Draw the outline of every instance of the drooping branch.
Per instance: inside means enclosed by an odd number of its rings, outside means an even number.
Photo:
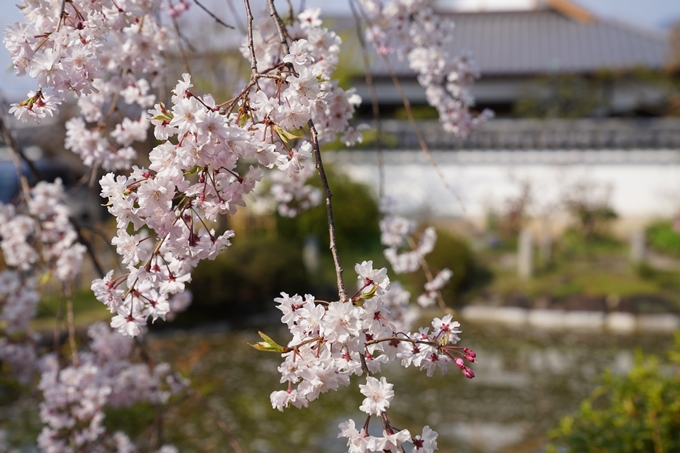
[[[65,282],[63,291],[66,297],[67,305],[67,315],[68,337],[72,363],[74,367],[79,367],[79,362],[78,351],[75,336],[75,328],[74,311],[72,290],[70,282]]]
[[[318,134],[312,119],[309,119],[308,124],[310,129],[311,141],[317,171],[320,177],[324,191],[326,206],[330,240],[330,248],[333,258],[336,275],[339,299],[343,302],[349,302],[343,278],[343,269],[341,265],[337,248],[337,242],[334,218],[331,199],[332,195],[321,157]],[[270,15],[275,22],[282,48],[285,54],[289,54],[289,48],[286,37],[284,25],[276,10],[273,0],[268,0]]]
[[[235,29],[235,27],[227,24],[225,22],[220,19],[213,13],[197,0],[193,0],[194,2],[198,6],[209,15],[219,24],[229,29]]]
[[[80,225],[71,218],[71,223],[78,237],[78,241],[86,247],[86,250],[100,278],[103,278],[106,274],[94,251],[91,241],[86,239],[82,233]]]
[[[246,10],[247,18],[247,23],[248,45],[249,50],[250,54],[251,72],[251,83],[256,82],[257,70],[257,62],[254,45],[253,38],[253,17],[249,0],[244,0]]]
[[[285,27],[282,20],[277,12],[274,4],[274,0],[267,0],[269,7],[270,16],[271,16],[275,23],[280,42],[284,55],[287,55],[289,52],[289,48],[288,43],[286,37]]]
[[[333,258],[336,273],[336,277],[340,301],[345,302],[350,300],[347,295],[343,278],[343,270],[338,253],[334,218],[331,199],[332,195],[321,157],[317,131],[311,118],[308,123],[310,128],[312,146],[316,164],[316,168],[321,180],[324,190],[325,197],[330,240],[330,248]]]
[[[190,43],[185,40],[180,30],[176,19],[172,17],[173,26],[177,35],[180,39],[177,46],[182,61],[183,67],[185,72],[191,73],[190,65],[181,44],[181,41],[184,40],[190,48]]]
[[[30,199],[30,188],[22,167],[22,159],[36,175],[40,174],[33,164],[23,153],[17,141],[5,123],[5,119],[4,115],[5,111],[4,99],[0,99],[2,101],[2,105],[0,105],[0,128],[2,136],[16,170],[21,190],[27,204]]]
[[[361,19],[354,0],[349,2],[354,17],[357,35],[360,45],[364,67],[365,79],[371,100],[372,112],[374,125],[376,132],[376,147],[379,177],[378,182],[378,189],[379,199],[384,198],[384,165],[382,145],[382,123],[380,115],[379,103],[370,67],[369,57],[365,39],[364,38],[361,27]]]
[[[244,26],[232,0],[227,0],[227,4],[232,15],[236,22],[239,32],[246,34],[246,27]]]
[[[432,283],[434,279],[434,276],[427,262],[424,257],[419,254],[418,257],[419,262],[428,282]],[[444,312],[451,313],[452,309],[447,306],[442,294],[440,290],[436,290],[437,301],[439,306]],[[408,237],[408,243],[411,249],[415,250],[417,247],[412,237]]]

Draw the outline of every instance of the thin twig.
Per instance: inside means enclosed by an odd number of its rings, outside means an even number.
[[[5,112],[4,99],[3,100],[3,105],[0,106],[0,127],[4,141],[14,165],[23,195],[26,203],[28,203],[30,199],[30,189],[27,178],[24,174],[21,163],[21,157],[23,157],[25,161],[30,168],[34,168],[33,164],[28,161],[20,150],[18,143],[12,135],[5,123],[5,119],[4,112]]]
[[[378,179],[379,199],[382,199],[384,195],[384,165],[382,143],[382,123],[380,115],[379,103],[370,67],[370,63],[366,44],[361,27],[361,19],[355,5],[355,0],[349,2],[355,21],[357,35],[360,45],[364,67],[365,79],[371,100],[373,119],[376,132],[376,147],[378,166],[379,177]]]
[[[203,5],[197,0],[193,0],[197,5],[209,15],[218,23],[223,26],[229,29],[234,29],[236,28],[232,26],[227,24],[220,19]]]
[[[61,343],[61,323],[63,318],[64,306],[64,302],[63,298],[60,298],[56,316],[55,324],[53,334],[53,350],[58,363],[58,369],[61,369],[61,356],[59,350]]]
[[[62,0],[60,10],[58,23],[56,31],[59,32],[62,24],[63,18],[65,12],[65,8],[66,0]]]
[[[418,259],[420,264],[429,283],[430,283],[435,279],[428,264],[424,257],[418,254]],[[437,290],[436,292],[438,304],[443,311],[448,312],[453,312],[446,304],[445,300],[444,300],[440,290]],[[408,243],[412,250],[414,250],[417,248],[415,243],[411,237],[408,237]]]
[[[108,120],[113,113],[116,109],[117,108],[117,104],[120,94],[119,92],[116,92],[111,102],[111,104],[107,113],[98,123],[97,127],[100,129],[104,129]]]
[[[286,55],[290,53],[288,43],[286,38],[286,34],[285,27],[282,20],[278,14],[274,4],[274,0],[267,0],[269,7],[270,16],[271,16],[275,23],[278,35],[280,40],[280,44],[284,54]]]
[[[434,160],[432,155],[421,131],[414,117],[410,103],[400,82],[386,56],[382,56],[393,82],[399,93],[406,111],[409,121],[413,128],[421,148],[431,165],[435,170],[438,176],[444,185],[454,196],[458,202],[463,212],[466,212],[465,204],[458,193],[450,184],[440,168]]]
[[[365,372],[367,376],[370,376],[371,374],[369,369],[368,368],[365,357],[365,354],[361,353],[358,355],[360,356],[361,366],[362,370]]]
[[[310,128],[312,146],[316,164],[316,168],[321,180],[324,190],[326,202],[327,218],[329,230],[330,242],[330,249],[332,254],[335,267],[339,298],[341,302],[347,302],[350,300],[347,295],[343,278],[343,269],[339,257],[337,247],[334,218],[331,199],[332,195],[322,161],[318,139],[318,135],[312,120],[310,119],[308,123]]]
[[[86,247],[86,250],[100,278],[104,278],[106,274],[103,269],[97,258],[92,246],[91,242],[84,237],[81,230],[81,228],[71,217],[70,221],[78,237],[78,241]]]
[[[157,410],[154,418],[154,422],[143,431],[138,438],[140,439],[137,444],[138,448],[138,451],[148,451],[141,448],[143,439],[148,438],[148,442],[145,443],[151,448],[155,450],[160,445],[162,445],[162,427],[163,415],[171,409],[181,405],[188,399],[188,395],[184,395],[181,397],[174,401],[168,403],[162,408],[158,405],[156,405]]]
[[[164,411],[161,407],[159,403],[156,403],[155,408],[155,412],[154,421],[152,425],[155,429],[152,430],[152,433],[149,439],[149,447],[154,449],[158,448],[163,441],[163,417]]]
[[[330,240],[330,248],[333,258],[336,274],[339,298],[341,302],[348,302],[350,300],[347,294],[343,278],[343,269],[338,254],[334,218],[331,199],[332,195],[321,157],[317,131],[312,119],[309,119],[308,124],[310,129],[311,141],[317,171],[319,175],[324,189]],[[289,54],[289,48],[285,34],[285,27],[280,18],[276,10],[273,0],[267,0],[269,5],[270,15],[275,22],[282,49],[285,54]]]
[[[92,226],[83,225],[79,227],[81,231],[83,230],[87,230],[104,241],[104,243],[112,254],[115,255],[117,254],[116,247],[110,243],[110,237],[108,236],[102,231]],[[116,264],[121,272],[125,272],[126,271],[119,260],[116,260]],[[97,268],[97,272],[102,274],[103,270],[100,263],[97,267],[96,263]],[[94,242],[94,240],[89,241],[90,247]],[[84,245],[89,246],[85,242]],[[90,253],[88,250],[88,254]]]
[[[288,19],[292,25],[295,19],[293,6],[291,0],[287,0],[289,17]]]
[[[257,74],[257,61],[255,53],[253,38],[253,17],[251,9],[249,0],[244,0],[246,10],[248,25],[247,24],[248,43],[248,47],[250,52],[251,74],[251,82],[255,83]]]
[[[63,289],[66,296],[67,306],[67,316],[68,336],[71,353],[72,363],[74,367],[78,367],[79,363],[77,346],[75,338],[75,329],[74,314],[73,297],[71,289],[71,281],[65,283]]]
[[[241,20],[240,14],[238,13],[232,0],[227,0],[227,4],[233,17],[236,20],[237,26],[240,32],[245,34],[246,33],[246,29]],[[239,59],[240,62],[243,59]]]
[[[178,48],[185,72],[187,73],[191,73],[190,67],[187,58],[180,42],[178,42],[177,48]],[[180,41],[183,39],[183,35],[182,35],[178,25],[177,21],[174,17],[172,20],[173,25],[178,37],[180,38]]]

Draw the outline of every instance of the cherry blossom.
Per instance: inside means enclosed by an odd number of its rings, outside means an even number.
[[[393,385],[388,383],[384,376],[379,380],[370,376],[367,379],[366,384],[359,386],[361,393],[366,397],[363,401],[360,409],[370,415],[379,415],[389,407],[390,403],[394,396]]]
[[[65,365],[56,354],[38,356],[30,323],[40,299],[37,282],[52,277],[69,289],[87,251],[64,203],[64,188],[60,181],[39,183],[14,204],[0,204],[0,246],[8,269],[0,271],[0,357],[24,383],[40,372],[42,430],[37,443],[44,451],[136,451],[133,442],[125,433],[107,433],[103,423],[106,408],[124,407],[142,401],[164,404],[172,393],[186,388],[186,383],[166,365],[130,361],[134,337],[144,335],[150,322],[172,319],[189,305],[192,295],[184,289],[200,260],[212,260],[231,245],[234,230],[215,231],[219,217],[233,215],[253,197],[269,199],[282,216],[293,216],[320,203],[324,195],[331,215],[330,196],[306,183],[317,171],[325,181],[319,147],[339,139],[348,146],[361,142],[363,126],[350,122],[361,100],[353,88],[343,89],[332,76],[338,65],[341,37],[323,26],[319,9],[307,9],[284,25],[270,1],[271,12],[252,22],[240,50],[251,66],[250,80],[229,100],[219,100],[195,87],[190,73],[182,74],[168,99],[155,97],[167,73],[163,56],[177,44],[176,30],[165,25],[162,8],[172,20],[189,9],[189,1],[131,0],[33,0],[23,5],[24,22],[9,26],[3,38],[18,76],[33,77],[37,88],[9,109],[21,121],[37,121],[57,113],[58,106],[75,100],[81,114],[66,122],[66,146],[100,177],[101,195],[117,227],[111,242],[120,256],[121,272],[109,271],[90,284],[94,295],[111,312],[110,326],[95,324],[89,329],[90,345],[80,352],[71,337],[71,365]],[[353,376],[362,376],[358,391],[366,397],[359,408],[369,416],[360,430],[351,419],[339,426],[351,452],[403,451],[410,442],[417,453],[434,451],[437,434],[426,426],[419,437],[391,427],[387,412],[396,393],[382,372],[391,361],[423,370],[429,376],[454,364],[467,377],[473,377],[474,352],[458,345],[460,329],[450,314],[433,320],[430,327],[411,332],[419,310],[399,283],[390,281],[387,269],[373,269],[373,260],[356,264],[358,291],[348,298],[340,274],[338,300],[320,302],[312,295],[287,295],[274,299],[292,338],[282,347],[265,335],[256,348],[281,354],[281,383],[287,386],[270,394],[272,408],[305,407],[326,392],[351,385]],[[451,26],[420,0],[377,1],[361,0],[369,37],[380,54],[406,58],[447,130],[462,135],[479,126],[489,114],[473,115],[467,110],[473,103],[468,88],[478,74],[471,57],[448,54]],[[418,234],[415,223],[387,211],[380,224],[385,253],[394,273],[428,271],[424,259],[436,242],[436,231],[430,227]],[[429,279],[418,301],[424,306],[433,304],[452,272],[446,268]],[[148,155],[148,166],[133,165],[136,143],[145,141],[151,127],[157,143]],[[380,418],[382,436],[368,435],[370,417]],[[158,452],[173,453],[177,449],[164,445]]]

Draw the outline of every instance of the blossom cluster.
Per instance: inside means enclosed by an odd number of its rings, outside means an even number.
[[[37,121],[58,111],[58,106],[71,94],[79,97],[78,103],[85,121],[100,123],[95,127],[88,128],[82,118],[75,118],[67,122],[67,134],[66,147],[81,156],[86,165],[110,170],[127,168],[136,154],[130,143],[145,140],[149,124],[144,116],[135,120],[124,118],[110,134],[113,144],[104,134],[105,119],[104,110],[113,111],[119,98],[136,108],[149,108],[153,103],[156,96],[149,94],[150,84],[143,76],[150,77],[155,84],[165,72],[165,63],[161,53],[173,42],[172,36],[167,29],[156,21],[155,11],[160,7],[160,0],[108,0],[93,2],[85,0],[36,0],[27,3],[21,8],[26,22],[13,24],[5,30],[3,42],[9,51],[18,76],[28,75],[36,79],[39,85],[37,90],[29,93],[27,99],[12,106],[10,112],[23,121],[31,119]]]
[[[134,363],[129,360],[134,345],[132,340],[118,334],[101,322],[89,327],[88,334],[91,340],[89,352],[79,352],[78,364],[60,368],[55,356],[47,356],[42,363],[43,371],[39,386],[44,398],[40,406],[40,417],[44,426],[38,438],[38,445],[42,451],[53,453],[68,453],[80,451],[99,452],[135,452],[135,447],[123,432],[109,434],[104,426],[105,408],[129,407],[139,402],[165,403],[173,392],[180,390],[182,386],[171,373],[167,364],[159,364],[152,368],[144,363]],[[165,446],[158,453],[177,453],[175,447]]]
[[[48,282],[45,276],[52,276],[61,283],[68,284],[80,273],[85,246],[77,241],[78,235],[71,220],[62,183],[58,178],[54,183],[40,182],[27,193],[21,203],[0,205],[0,244],[4,262],[9,268],[0,272],[0,331],[4,334],[0,339],[0,361],[7,364],[14,377],[26,385],[33,380],[37,371],[41,374],[39,387],[44,399],[40,407],[40,419],[45,424],[37,442],[42,452],[71,453],[77,451],[108,452],[134,452],[135,448],[124,433],[106,434],[103,423],[105,408],[127,407],[141,401],[164,403],[172,392],[180,391],[185,383],[169,371],[168,365],[162,364],[152,368],[147,363],[133,363],[129,359],[133,351],[133,342],[100,323],[91,326],[88,332],[91,339],[89,352],[72,353],[76,358],[73,365],[64,367],[55,354],[39,356],[40,337],[31,331],[30,322],[35,315],[40,298],[37,276],[41,276],[41,284]],[[170,315],[187,307],[186,295],[182,294],[171,300]],[[173,446],[164,446],[159,453],[177,453]]]
[[[338,64],[341,39],[336,33],[321,26],[320,8],[309,8],[298,15],[297,19],[285,30],[292,41],[287,54],[283,55],[274,21],[267,17],[257,21],[253,29],[253,49],[259,73],[256,89],[243,105],[248,107],[252,122],[262,134],[258,157],[261,164],[281,171],[271,173],[271,193],[282,216],[292,217],[320,202],[321,194],[317,189],[305,184],[314,171],[314,167],[307,164],[312,156],[313,146],[310,140],[304,139],[298,140],[296,146],[291,146],[291,142],[302,137],[300,130],[312,121],[317,135],[318,146],[333,141],[339,136],[348,147],[362,140],[359,129],[350,123],[356,107],[362,102],[355,89],[343,90],[331,76]],[[251,58],[249,42],[246,38],[240,48],[245,58]],[[278,78],[271,74],[273,68],[279,68]]]
[[[407,59],[410,67],[417,74],[419,83],[424,87],[428,103],[437,109],[441,123],[446,131],[462,136],[466,136],[494,115],[490,110],[485,110],[476,117],[469,110],[474,104],[474,100],[469,90],[475,79],[479,78],[479,71],[470,53],[457,56],[451,54],[453,35],[453,23],[435,12],[427,0],[398,0],[390,2],[384,2],[377,0],[358,0],[368,22],[366,30],[367,39],[374,44],[377,52],[384,57],[394,53],[400,59]]]
[[[188,305],[191,295],[184,289],[199,261],[213,259],[230,245],[233,230],[217,232],[213,226],[220,216],[233,215],[257,188],[266,173],[272,173],[270,190],[281,215],[292,216],[320,202],[322,194],[305,183],[313,173],[312,155],[321,174],[320,146],[339,138],[349,146],[361,140],[360,129],[349,122],[361,98],[352,89],[345,90],[331,77],[339,62],[340,36],[322,26],[318,9],[307,9],[284,26],[270,1],[271,15],[251,23],[241,51],[251,64],[250,80],[231,99],[221,102],[196,90],[190,74],[183,74],[168,99],[157,99],[152,90],[164,75],[163,53],[176,39],[159,21],[160,0],[30,0],[22,9],[26,22],[6,29],[4,39],[18,74],[36,78],[39,87],[10,111],[21,120],[38,120],[57,111],[57,106],[71,95],[77,97],[82,116],[67,121],[66,147],[79,155],[87,166],[111,172],[100,178],[101,193],[118,229],[112,241],[126,270],[118,276],[112,270],[91,284],[95,297],[114,314],[110,328],[100,323],[91,327],[89,352],[72,351],[72,365],[65,366],[52,354],[40,362],[28,343],[0,338],[0,357],[28,376],[32,368],[20,369],[27,361],[42,369],[41,450],[58,453],[76,451],[135,451],[130,439],[123,433],[107,434],[102,422],[106,408],[126,406],[141,401],[161,403],[185,384],[166,367],[132,362],[133,336],[142,334],[149,320],[169,319]],[[340,426],[350,452],[403,451],[411,443],[414,453],[429,453],[436,449],[437,434],[426,426],[419,436],[391,427],[387,413],[394,395],[394,386],[378,374],[391,361],[423,370],[430,376],[455,364],[468,379],[475,375],[466,363],[475,361],[475,353],[458,345],[459,324],[448,315],[415,332],[410,331],[417,315],[404,288],[388,279],[386,269],[374,269],[371,260],[357,265],[358,289],[350,299],[330,302],[284,293],[276,301],[293,339],[283,348],[264,335],[258,348],[282,353],[281,380],[288,388],[271,394],[271,405],[280,410],[291,405],[303,408],[326,391],[349,385],[352,375],[366,378],[359,391],[366,397],[359,408],[368,415],[361,430],[350,420]],[[9,270],[0,273],[0,326],[7,334],[27,330],[38,300],[34,276],[47,271],[64,283],[77,274],[85,251],[62,205],[63,187],[58,183],[39,183],[26,197],[23,211],[13,205],[0,205],[0,245]],[[394,52],[409,59],[432,104],[438,108],[446,129],[464,135],[481,122],[466,111],[473,102],[466,91],[477,71],[467,58],[457,59],[447,53],[449,26],[419,0],[401,0],[384,5],[375,0],[360,0],[370,22],[368,34],[382,53]],[[437,234],[429,228],[414,242],[415,224],[388,213],[381,223],[387,258],[396,272],[414,272],[434,246]],[[133,143],[145,140],[150,126],[159,144],[150,152],[148,168],[130,165],[136,155]],[[430,279],[418,301],[428,306],[452,274],[446,269]],[[380,418],[383,436],[368,435],[370,417]],[[182,0],[168,7],[171,18],[182,14],[190,5]],[[158,453],[174,453],[174,447],[164,446]]]
[[[66,281],[79,271],[85,250],[84,246],[76,242],[77,234],[69,218],[69,211],[64,202],[65,196],[63,185],[59,178],[54,183],[40,182],[32,189],[26,202],[28,212],[17,212],[17,208],[11,204],[0,203],[0,240],[5,262],[9,266],[25,271],[41,261],[53,267],[56,277],[61,281]]]
[[[359,408],[369,416],[363,430],[356,430],[352,420],[341,425],[341,436],[348,438],[349,452],[356,453],[375,451],[401,452],[403,443],[411,442],[418,453],[431,452],[436,448],[436,434],[426,427],[422,436],[412,437],[407,430],[396,431],[391,428],[386,413],[394,396],[393,386],[383,377],[378,379],[372,375],[381,374],[382,367],[392,362],[398,362],[404,367],[413,366],[425,371],[431,377],[438,368],[444,374],[452,363],[459,368],[470,379],[475,375],[465,362],[475,362],[475,353],[458,345],[459,323],[452,320],[452,315],[433,319],[431,328],[421,328],[416,332],[409,332],[410,324],[399,312],[404,300],[403,294],[389,294],[394,291],[403,293],[402,289],[391,285],[385,269],[373,269],[371,261],[356,264],[359,289],[349,302],[331,302],[317,301],[312,295],[290,296],[285,293],[275,300],[283,314],[281,321],[287,325],[293,337],[285,347],[277,347],[267,336],[259,348],[281,352],[284,360],[278,369],[281,374],[281,382],[289,384],[287,389],[271,393],[272,407],[282,410],[287,406],[305,407],[322,393],[349,385],[351,375],[366,376],[366,383],[359,386],[365,398]],[[371,416],[380,417],[383,425],[383,436],[369,436],[367,428]]]
[[[381,234],[381,242],[385,246],[384,255],[396,274],[416,272],[425,264],[424,257],[434,249],[437,237],[436,230],[432,227],[427,227],[416,241],[415,235],[417,226],[415,222],[396,214],[395,210],[396,206],[392,199],[385,197],[381,202],[380,209],[384,216],[379,223]],[[425,292],[417,298],[418,304],[423,307],[428,307],[435,304],[439,295],[438,291],[442,289],[454,274],[450,269],[444,268],[435,276],[430,275],[428,267],[425,271],[429,281],[425,284]]]
[[[281,54],[280,43],[272,38],[268,20],[254,28],[255,55],[261,72],[253,75],[253,82],[229,105],[216,103],[211,95],[198,96],[191,92],[193,85],[189,73],[173,89],[172,108],[159,103],[149,112],[156,138],[164,142],[151,151],[149,169],[135,167],[129,176],[108,174],[101,179],[102,197],[107,198],[109,212],[116,217],[118,230],[113,242],[129,272],[115,279],[112,272],[91,284],[96,297],[116,314],[111,323],[123,334],[138,335],[148,319],[164,319],[169,310],[168,298],[184,290],[193,269],[202,259],[213,259],[229,244],[234,231],[228,230],[219,235],[207,225],[219,215],[234,214],[261,179],[265,168],[275,169],[284,176],[275,179],[272,189],[279,197],[279,212],[289,215],[320,201],[319,192],[304,185],[312,170],[309,164],[313,147],[330,140],[349,128],[349,119],[358,101],[355,94],[343,90],[330,80],[330,73],[336,65],[339,37],[320,27],[317,10],[307,10],[300,15],[297,28],[291,27],[290,33],[301,38],[294,40],[287,54]],[[302,138],[303,130],[311,120],[315,126],[312,141]],[[240,174],[239,163],[250,164],[248,174]]]
[[[65,203],[65,193],[61,180],[57,179],[54,183],[40,182],[28,192],[22,202],[16,205],[0,203],[0,246],[4,263],[8,268],[0,272],[0,334],[0,361],[7,363],[14,376],[21,382],[29,383],[39,369],[39,357],[36,347],[38,336],[30,330],[30,322],[35,317],[40,299],[38,276],[44,282],[48,280],[45,276],[53,276],[59,283],[67,283],[80,273],[86,247],[77,241],[78,235],[69,217],[69,209]]]
[[[80,272],[86,247],[77,242],[77,234],[69,218],[69,211],[64,202],[65,195],[61,180],[57,179],[54,183],[40,182],[30,190],[22,211],[12,204],[0,203],[0,246],[5,264],[10,268],[0,272],[0,327],[7,334],[26,332],[29,328],[29,322],[34,317],[39,299],[36,280],[28,271],[39,267],[43,272],[50,273],[61,282],[67,282]],[[0,344],[0,356],[4,356],[2,344]]]

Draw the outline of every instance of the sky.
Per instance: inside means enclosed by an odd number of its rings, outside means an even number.
[[[636,25],[641,27],[662,30],[673,22],[680,20],[680,0],[580,0],[576,2],[601,17],[613,18]],[[0,90],[11,100],[23,99],[28,91],[35,88],[35,83],[27,77],[17,78],[12,74],[10,57],[4,46],[0,46]],[[350,14],[348,0],[292,0],[294,5],[298,7],[301,1],[308,6],[321,7],[323,14]],[[4,3],[0,20],[3,30],[8,25],[23,19],[18,8],[9,7],[8,3],[19,3],[19,0],[0,0]],[[506,1],[510,8],[512,4],[525,3],[531,0],[438,0],[444,3],[454,3],[459,2],[468,5],[472,2],[490,5]],[[228,0],[201,0],[202,4],[209,4],[215,13],[222,11],[219,17],[231,17],[226,5]],[[251,0],[253,4],[253,11],[260,11],[264,6],[264,0]],[[206,15],[195,6],[190,9],[193,16],[198,19]],[[232,2],[240,6],[242,2],[235,0]],[[277,0],[285,8],[285,1]]]

